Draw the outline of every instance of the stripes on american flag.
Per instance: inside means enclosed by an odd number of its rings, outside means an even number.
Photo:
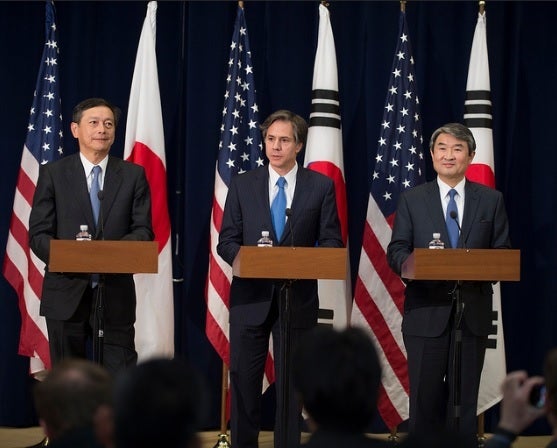
[[[392,68],[377,151],[370,151],[368,166],[374,167],[369,180],[370,192],[358,274],[355,289],[355,296],[351,325],[367,328],[375,341],[383,370],[383,376],[378,405],[380,414],[387,426],[391,429],[408,418],[408,406],[409,388],[406,353],[401,332],[404,292],[403,283],[387,264],[386,251],[391,237],[393,220],[400,192],[425,181],[421,123],[413,60],[407,26],[405,13],[401,11],[399,21],[399,37]]]
[[[210,230],[210,243],[209,266],[206,297],[207,301],[206,332],[208,338],[224,362],[229,366],[229,297],[232,268],[215,252],[222,223],[222,217],[226,198],[231,179],[234,175],[241,174],[264,164],[261,136],[259,126],[253,68],[246,23],[243,8],[239,6],[237,12],[230,50],[224,100],[218,158],[216,165],[214,194]],[[270,354],[265,369],[264,387],[274,380],[274,368]]]
[[[39,166],[59,159],[63,155],[62,142],[63,138],[61,108],[59,89],[58,63],[59,49],[57,45],[55,11],[52,0],[46,1],[45,42],[30,114],[27,136],[25,142],[17,181],[12,214],[3,267],[3,275],[17,292],[22,322],[20,331],[19,354],[31,358],[30,371],[34,373],[50,367],[50,360],[46,322],[39,314],[40,301],[45,265],[30,250],[28,243],[28,235],[29,217],[39,172]]]

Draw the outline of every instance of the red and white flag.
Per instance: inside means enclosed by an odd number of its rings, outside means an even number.
[[[137,297],[135,342],[139,361],[158,356],[172,357],[174,353],[174,311],[171,254],[171,230],[167,199],[167,184],[165,150],[162,115],[155,48],[156,36],[156,19],[157,1],[150,1],[147,7],[147,12],[139,42],[130,95],[126,127],[124,158],[144,167],[151,192],[153,230],[159,247],[158,274],[138,274],[134,276]]]
[[[407,357],[401,330],[404,296],[404,286],[400,278],[389,267],[386,257],[387,247],[391,238],[393,222],[400,193],[425,181],[421,120],[413,60],[405,13],[400,11],[398,44],[395,52],[381,126],[381,130],[376,151],[370,149],[368,163],[370,167],[368,208],[364,230],[358,275],[355,287],[355,293],[351,324],[368,330],[375,341],[383,372],[378,404],[379,413],[390,430],[409,417],[409,385],[407,369]]]
[[[21,319],[19,354],[30,358],[30,373],[36,373],[50,367],[49,345],[45,319],[39,313],[45,264],[34,255],[29,247],[29,217],[39,173],[39,166],[57,160],[63,155],[62,146],[63,141],[59,76],[58,71],[59,50],[56,35],[55,9],[52,0],[46,1],[45,42],[37,78],[34,97],[30,113],[27,136],[25,142],[17,182],[2,273],[17,293]]]
[[[312,103],[304,164],[308,168],[321,173],[334,180],[338,215],[340,220],[343,241],[347,246],[348,236],[347,209],[343,154],[337,63],[334,39],[328,9],[323,5],[319,5],[319,12],[320,19],[319,24],[318,43],[315,58],[312,89]],[[319,280],[318,284],[319,292],[319,323],[331,323],[336,327],[347,327],[352,305],[350,277],[346,280]],[[349,262],[347,258],[347,272],[350,272]]]
[[[467,179],[495,188],[495,182],[492,125],[492,110],[488,54],[486,34],[486,18],[485,13],[479,13],[474,35],[470,59],[466,92],[464,122],[473,133],[477,146],[474,160],[467,170],[466,175]],[[502,399],[500,387],[506,375],[506,366],[501,303],[500,283],[494,285],[493,303],[495,334],[490,335],[483,367],[478,398],[478,414],[488,409]]]

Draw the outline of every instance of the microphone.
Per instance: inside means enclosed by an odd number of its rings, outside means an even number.
[[[291,247],[294,247],[294,238],[292,222],[292,211],[290,208],[286,208],[285,213],[288,221],[289,227],[291,234]]]
[[[99,213],[99,223],[98,223],[101,235],[101,240],[104,240],[104,227],[103,210],[102,203],[104,199],[104,192],[103,190],[99,190],[97,194],[97,196],[100,202]]]
[[[459,233],[461,236],[462,237],[462,233],[458,218],[457,212],[453,210],[451,210],[449,215],[451,219],[453,219],[455,222],[459,231]],[[462,244],[464,249],[466,249],[466,243],[464,239],[462,238]]]

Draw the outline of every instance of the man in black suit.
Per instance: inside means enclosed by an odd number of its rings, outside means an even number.
[[[227,196],[217,252],[230,266],[242,245],[255,246],[263,230],[268,230],[275,245],[343,247],[336,205],[334,183],[327,177],[297,165],[296,157],[302,148],[307,135],[307,124],[303,118],[289,111],[281,110],[270,115],[261,127],[269,164],[233,178]],[[277,400],[275,431],[275,447],[283,437],[281,421],[283,397],[279,304],[283,282],[263,279],[248,279],[233,277],[230,293],[230,367],[232,400],[231,415],[232,445],[236,448],[257,447],[260,427],[262,382],[270,335],[273,339]],[[317,280],[298,280],[291,287],[290,314],[292,350],[305,332],[316,325],[318,309]],[[300,406],[290,380],[288,391],[288,429],[286,437],[288,447],[298,446],[300,439]],[[277,236],[271,212],[271,205],[278,194],[280,179],[285,179],[286,208],[292,210],[287,220],[283,215],[279,224],[284,227],[282,234]]]
[[[51,239],[75,239],[81,225],[86,224],[95,239],[118,240],[153,240],[150,193],[143,167],[108,155],[113,143],[120,110],[105,100],[96,97],[82,101],[74,108],[71,126],[72,135],[79,141],[79,153],[68,156],[54,163],[41,166],[29,222],[30,248],[47,266],[43,285],[40,312],[46,319],[50,348],[51,359],[54,364],[64,358],[86,358],[86,341],[92,334],[98,281],[87,274],[56,273],[47,271]],[[104,340],[103,363],[111,373],[137,362],[134,340],[135,307],[136,303],[134,282],[131,274],[105,275],[104,312]],[[100,167],[100,173],[97,177],[102,194],[98,222],[95,222],[89,191],[92,187],[94,167]]]
[[[392,269],[400,275],[402,264],[415,248],[426,248],[434,232],[440,233],[446,249],[454,247],[477,248],[509,248],[508,222],[502,194],[494,189],[466,180],[465,173],[475,154],[475,140],[470,130],[459,123],[450,123],[436,130],[430,139],[430,151],[437,179],[404,192],[400,196],[391,239],[387,253],[388,261]],[[407,352],[410,387],[410,433],[434,432],[452,424],[454,415],[451,400],[453,396],[453,376],[451,369],[454,344],[453,335],[455,311],[454,300],[455,282],[435,281],[410,281],[406,287],[402,331]],[[492,325],[492,285],[488,282],[462,282],[461,293],[464,308],[461,322],[462,334],[461,381],[462,385],[459,430],[463,435],[475,437],[477,429],[476,411],[480,377],[489,333]],[[461,230],[456,245],[450,242],[447,226],[451,220],[457,220]],[[457,211],[450,217],[450,198],[454,195]]]

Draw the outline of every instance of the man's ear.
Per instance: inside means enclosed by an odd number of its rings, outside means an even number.
[[[114,447],[114,414],[111,406],[104,404],[98,407],[93,418],[93,426],[96,437],[103,447]]]
[[[74,122],[71,122],[70,127],[73,137],[76,138],[78,137],[77,132],[78,128],[78,124]]]

